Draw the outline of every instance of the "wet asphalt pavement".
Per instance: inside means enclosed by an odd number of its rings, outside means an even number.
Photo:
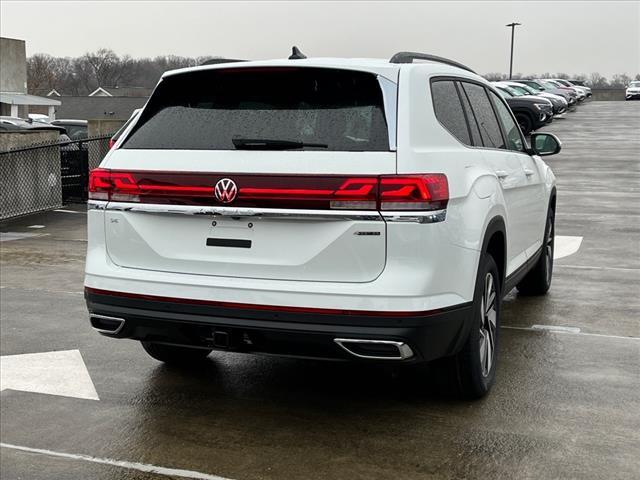
[[[43,236],[1,242],[1,355],[79,349],[101,400],[89,400],[10,390],[1,392],[0,475],[3,479],[160,479],[168,476],[92,461],[97,458],[146,464],[235,479],[271,479],[612,478],[638,478],[640,470],[640,124],[640,102],[590,102],[543,130],[556,133],[563,142],[563,153],[548,159],[558,178],[557,235],[584,237],[577,253],[556,261],[552,290],[546,297],[522,298],[514,291],[505,299],[497,382],[489,397],[477,402],[463,402],[453,397],[442,373],[428,368],[404,369],[298,360],[215,352],[201,368],[186,370],[166,367],[147,356],[137,342],[109,340],[90,329],[82,292],[86,228],[84,206],[65,207],[78,213],[50,212],[0,224],[1,232],[28,232]],[[78,455],[70,458],[17,450],[7,444]],[[574,327],[580,333],[559,333],[530,328],[534,325]]]

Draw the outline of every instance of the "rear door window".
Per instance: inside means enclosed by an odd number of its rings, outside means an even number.
[[[473,145],[483,147],[483,143],[481,137],[477,120],[469,102],[468,98],[460,83],[458,81],[457,84],[461,101],[468,121],[469,127],[472,137]]]
[[[456,86],[452,80],[436,80],[431,83],[431,91],[436,118],[447,130],[461,142],[466,145],[470,145],[471,141],[464,111],[457,92]]]
[[[477,120],[484,147],[504,149],[506,148],[505,142],[496,116],[484,86],[467,82],[462,82],[463,88],[467,94],[468,98]]]
[[[127,149],[231,150],[242,148],[319,150],[340,151],[390,151],[389,138],[384,109],[383,94],[376,75],[368,72],[323,68],[277,67],[248,67],[196,71],[167,77],[159,84],[134,129],[122,147]]]

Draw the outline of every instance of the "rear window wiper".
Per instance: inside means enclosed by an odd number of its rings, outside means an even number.
[[[252,139],[239,137],[235,137],[231,140],[236,149],[255,150],[275,150],[298,149],[306,147],[324,148],[328,148],[328,144],[316,143],[310,143],[299,141],[294,141],[274,139]]]

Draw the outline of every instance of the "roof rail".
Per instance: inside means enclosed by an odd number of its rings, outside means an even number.
[[[413,63],[414,60],[426,60],[441,63],[460,68],[475,74],[475,72],[470,68],[458,62],[442,57],[434,55],[416,52],[399,52],[393,55],[389,61],[391,63]]]

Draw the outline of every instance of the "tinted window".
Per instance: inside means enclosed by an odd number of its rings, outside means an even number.
[[[325,68],[270,67],[266,68],[233,68],[199,71],[167,77],[160,83],[123,147],[133,149],[198,149],[231,150],[245,146],[252,140],[269,140],[267,148],[281,149],[292,148],[316,150],[365,151],[389,151],[388,131],[384,114],[382,91],[376,76],[371,73]]]
[[[483,146],[477,121],[474,113],[471,108],[469,101],[466,94],[462,88],[461,84],[459,82],[457,83],[459,90],[462,104],[468,120],[469,126],[470,131],[472,136],[473,144],[477,146]]]
[[[460,141],[465,144],[470,145],[471,141],[469,136],[469,132],[463,110],[454,81],[446,80],[439,80],[432,82],[431,87],[432,96],[436,117],[443,126]]]
[[[492,148],[505,148],[504,140],[495,114],[484,87],[473,83],[462,82],[465,91],[468,97],[478,123],[484,146]]]
[[[66,125],[65,128],[70,139],[75,140],[80,140],[88,137],[88,129],[86,126],[72,125]]]
[[[494,103],[500,121],[506,134],[507,140],[507,148],[511,150],[523,151],[523,144],[519,128],[513,118],[509,109],[499,97],[494,93],[490,91],[489,93]]]

